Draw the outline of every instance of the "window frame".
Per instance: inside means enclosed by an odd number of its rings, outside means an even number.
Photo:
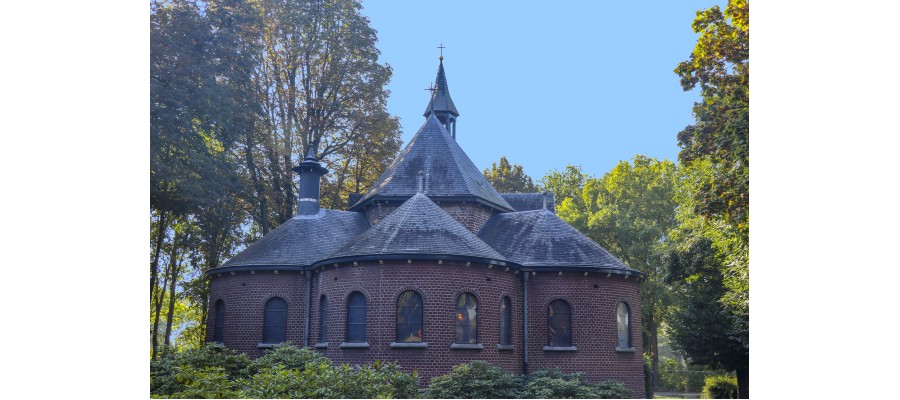
[[[499,346],[512,346],[512,303],[509,296],[502,296],[500,304],[500,325]]]
[[[261,343],[266,344],[277,344],[287,341],[287,331],[288,305],[285,299],[276,296],[267,300],[264,307],[263,326],[263,335]],[[278,313],[283,313],[282,319],[285,324],[274,324],[273,315]],[[279,305],[283,304],[283,309],[272,309],[276,304]],[[277,340],[280,336],[281,340]],[[277,331],[274,329],[280,329]]]
[[[224,343],[224,333],[225,311],[225,304],[224,300],[220,299],[216,301],[214,308],[215,312],[214,328],[213,333],[214,333],[213,342],[216,343]]]
[[[366,343],[367,341],[366,327],[367,313],[367,300],[365,295],[359,291],[353,291],[347,298],[347,315],[346,322],[345,343]],[[356,332],[361,332],[361,336],[351,338],[351,326],[355,326],[362,326],[361,330],[357,330]],[[355,309],[361,309],[361,317],[353,312]],[[354,315],[355,315],[362,320],[353,322]],[[354,303],[356,298],[358,300],[357,304]]]
[[[397,304],[395,326],[395,343],[424,343],[424,302],[420,293],[415,290],[404,290],[397,298]],[[416,337],[413,335],[406,337],[401,337],[401,325],[410,326],[418,326],[418,340],[405,340],[409,337]],[[401,315],[418,315],[418,322],[400,322]],[[401,309],[406,308],[414,308],[418,307],[418,313],[414,309],[411,314],[401,313]],[[404,296],[408,293],[412,293],[414,296],[404,299]],[[402,303],[400,302],[404,300],[408,300]]]
[[[320,297],[319,320],[319,339],[318,343],[327,344],[327,338],[328,302],[328,297],[323,293]]]
[[[563,299],[556,299],[547,304],[547,347],[552,348],[574,348],[574,338],[572,322],[572,308],[570,303]],[[560,334],[565,330],[560,328],[567,328],[568,334],[568,341],[562,341],[558,339],[566,338]],[[566,312],[559,310],[554,310],[554,304],[565,306]],[[560,325],[553,322],[558,322],[561,320],[565,323]],[[560,318],[559,315],[567,315],[567,318]],[[559,332],[555,334],[552,332]]]
[[[480,345],[478,327],[478,299],[473,293],[467,292],[462,292],[457,297],[455,307],[455,326],[456,330],[454,344],[461,345]],[[464,299],[471,299],[472,307],[470,308]],[[465,333],[467,329],[470,330],[469,334],[461,337],[461,333]],[[468,341],[459,340],[466,336],[470,336]],[[466,312],[464,319],[462,311]],[[468,312],[471,308],[472,312]]]
[[[616,345],[617,349],[629,349],[633,348],[631,337],[631,332],[630,305],[624,301],[620,301],[616,306],[616,307],[617,337]],[[624,309],[624,321],[621,320],[620,315],[620,309]],[[623,335],[623,329],[624,331],[624,338]]]

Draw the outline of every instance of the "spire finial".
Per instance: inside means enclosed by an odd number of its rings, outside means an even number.
[[[429,87],[424,89],[431,92],[430,98],[431,100],[429,103],[430,108],[430,112],[433,116],[434,112],[434,103],[433,99],[435,95],[435,93],[438,89],[434,84],[434,82],[432,82]]]
[[[313,146],[314,145],[310,144],[305,158],[304,161],[307,160],[317,161],[315,158]]]
[[[442,61],[443,59],[442,50],[447,47],[443,46],[442,41],[439,46],[437,48],[441,49],[440,50],[440,55],[439,60]]]

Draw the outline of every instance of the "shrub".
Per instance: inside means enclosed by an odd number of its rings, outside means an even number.
[[[588,384],[582,373],[575,373],[567,374],[562,372],[558,369],[542,369],[534,372],[531,376],[528,383],[525,388],[525,398],[538,398],[542,399],[555,398],[575,399],[576,398],[597,398],[594,387]]]
[[[500,368],[481,361],[472,361],[472,362],[455,366],[450,373],[433,378],[424,394],[428,398],[519,398],[523,395],[522,380],[519,376],[505,371]]]
[[[614,380],[606,380],[608,381],[601,382],[596,385],[597,398],[608,399],[621,399],[632,398],[633,392],[622,383]]]
[[[163,349],[158,358],[150,363],[151,393],[165,396],[169,396],[187,389],[190,382],[200,382],[206,379],[212,379],[212,375],[203,374],[223,374],[223,380],[232,381],[248,376],[247,367],[251,364],[251,360],[245,355],[215,344],[208,344],[204,347],[177,352],[169,348]],[[180,373],[182,379],[178,378]]]
[[[303,370],[307,364],[318,362],[330,362],[327,358],[316,352],[307,348],[299,348],[293,345],[289,342],[284,342],[267,351],[264,355],[253,361],[253,366],[259,370],[281,366],[287,369],[292,369]]]
[[[712,399],[737,399],[737,381],[735,376],[727,374],[707,377],[701,393],[701,398]]]
[[[156,361],[151,362],[151,398],[411,398],[416,397],[418,389],[418,375],[401,372],[395,363],[384,363],[377,361],[371,365],[361,366],[333,366],[327,358],[307,349],[303,349],[284,343],[267,352],[264,356],[252,361],[244,355],[215,345],[179,353],[165,353]]]
[[[644,379],[646,398],[654,399],[654,389],[653,380],[654,380],[652,368],[652,363],[650,355],[646,353],[643,354],[644,364]]]

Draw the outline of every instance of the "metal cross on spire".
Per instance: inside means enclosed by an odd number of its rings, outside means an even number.
[[[432,99],[429,104],[431,108],[431,112],[433,115],[434,111],[434,104],[433,100],[435,93],[438,89],[434,84],[433,82],[432,82],[429,87],[424,89],[431,92],[431,96],[428,98]]]
[[[439,58],[441,62],[443,59],[442,50],[447,47],[443,46],[442,41],[439,46],[437,48],[441,49],[440,50],[440,56]]]

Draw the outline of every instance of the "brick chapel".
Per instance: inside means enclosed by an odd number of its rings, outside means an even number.
[[[310,152],[294,170],[300,177],[298,212],[293,217],[208,274],[211,280],[207,340],[255,356],[285,340],[313,348],[337,363],[360,364],[377,360],[396,361],[405,371],[418,371],[423,384],[463,363],[479,359],[523,375],[540,368],[559,368],[565,372],[584,372],[592,381],[614,379],[626,384],[638,399],[644,397],[640,289],[644,274],[631,268],[555,215],[553,196],[548,193],[498,193],[456,142],[458,110],[450,97],[442,56],[422,127],[367,193],[351,196],[347,211],[319,208],[320,177],[328,172]]]

